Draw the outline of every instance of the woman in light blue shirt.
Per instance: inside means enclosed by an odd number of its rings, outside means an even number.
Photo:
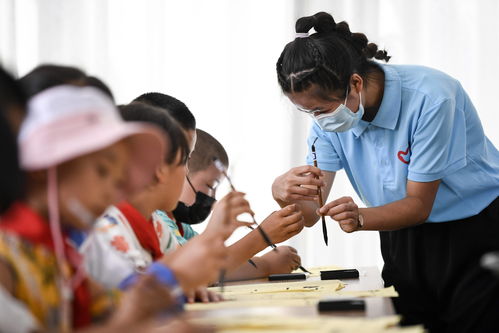
[[[318,167],[313,166],[313,151],[307,158],[308,165],[294,168],[275,179],[272,189],[275,200],[282,206],[292,203],[299,204],[309,226],[314,225],[321,215],[333,218],[346,233],[361,230],[380,230],[382,254],[385,262],[383,277],[387,285],[394,284],[401,296],[393,301],[398,312],[402,314],[406,324],[424,323],[431,332],[454,332],[485,331],[491,327],[499,327],[499,282],[488,272],[481,269],[479,264],[482,254],[499,248],[499,152],[485,135],[476,111],[470,99],[458,81],[439,71],[421,66],[388,65],[375,62],[373,58],[388,62],[390,57],[360,33],[351,33],[347,22],[336,23],[331,15],[323,12],[297,20],[295,40],[286,45],[277,63],[278,81],[284,93],[300,109],[314,119],[308,141],[310,147],[314,146]],[[349,197],[338,198],[319,207],[317,186],[321,187],[322,197],[327,198],[333,183],[335,172],[341,169],[345,170],[353,187],[367,208],[361,208]],[[308,35],[312,27],[317,33]]]

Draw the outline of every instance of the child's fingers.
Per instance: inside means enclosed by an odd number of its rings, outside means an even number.
[[[296,211],[298,212],[293,212],[293,213],[285,217],[284,216],[284,220],[286,221],[286,224],[292,224],[297,222],[300,221],[303,216],[301,212],[302,211]]]
[[[201,288],[203,289],[200,289],[199,295],[201,302],[205,303],[209,303],[210,302],[209,293],[207,289]]]
[[[223,300],[222,296],[216,292],[208,291],[208,296],[210,300],[210,302],[219,302]]]
[[[301,264],[301,260],[300,256],[299,256],[296,254],[294,254],[292,258],[292,261],[298,266],[302,265]]]
[[[278,211],[277,212],[278,215],[282,217],[285,217],[290,215],[294,213],[297,209],[296,204],[291,204],[289,205],[288,205]]]
[[[255,224],[252,222],[248,222],[244,221],[236,220],[236,225],[237,223],[238,227],[245,227],[252,226]]]

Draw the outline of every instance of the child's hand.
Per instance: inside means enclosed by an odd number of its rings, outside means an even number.
[[[252,215],[254,214],[250,207],[248,202],[244,197],[245,193],[232,191],[219,201],[215,205],[212,216],[206,229],[205,233],[210,233],[219,234],[226,239],[231,235],[234,230],[241,226],[250,225],[253,223],[244,222],[237,219],[240,214],[247,213]]]
[[[196,301],[205,303],[222,301],[223,299],[222,295],[215,292],[211,291],[204,287],[198,287],[198,288],[185,292],[185,294],[187,298],[187,302],[189,303],[193,303]]]
[[[261,226],[268,235],[272,242],[277,243],[283,242],[297,234],[304,228],[305,220],[300,210],[298,209],[296,203],[285,207],[278,211],[274,212],[270,215],[262,222]]]
[[[162,284],[152,275],[142,275],[138,280],[131,288],[124,292],[117,309],[114,313],[111,319],[111,324],[119,326],[125,326],[148,320],[153,318],[161,311],[167,309],[172,306],[175,302],[168,288]]]
[[[268,268],[268,275],[273,274],[283,274],[290,273],[301,265],[301,259],[297,252],[293,247],[287,246],[277,246],[278,251],[270,251],[261,257],[262,260]]]
[[[224,238],[220,235],[212,233],[208,234],[204,233],[193,238],[183,246],[178,248],[173,252],[164,256],[160,261],[171,269],[174,273],[183,290],[190,290],[201,286],[205,286],[217,279],[220,269],[226,265],[226,249],[224,243]]]

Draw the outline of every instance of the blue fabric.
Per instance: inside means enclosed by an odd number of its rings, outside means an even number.
[[[87,237],[88,236],[86,232],[85,231],[77,230],[79,229],[70,228],[68,233],[69,235],[70,240],[72,241],[76,248],[79,248],[83,243]]]
[[[376,117],[371,123],[361,120],[357,126],[343,133],[325,132],[313,123],[308,140],[309,147],[317,137],[316,147],[318,167],[326,171],[345,170],[357,194],[368,207],[380,206],[405,198],[407,181],[426,182],[441,180],[431,215],[427,222],[442,222],[466,218],[477,214],[499,196],[499,152],[485,135],[478,115],[470,99],[458,81],[439,71],[421,66],[379,65],[385,72],[384,96]],[[310,150],[306,162],[312,165],[312,156]]]
[[[158,262],[153,262],[147,269],[146,274],[154,275],[158,281],[172,290],[179,288],[178,282],[174,275],[173,271],[166,266]],[[136,283],[140,273],[133,273],[126,278],[120,283],[119,288],[124,290]],[[185,299],[184,295],[179,295],[181,296],[176,297],[176,304],[173,310],[179,311],[183,311],[185,303]]]
[[[185,223],[181,223],[183,230],[184,235],[182,236],[178,227],[175,221],[170,218],[166,213],[160,210],[155,211],[156,216],[162,220],[166,224],[167,224],[179,244],[183,245],[189,240],[198,234],[190,225]]]

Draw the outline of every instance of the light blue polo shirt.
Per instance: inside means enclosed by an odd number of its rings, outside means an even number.
[[[407,180],[422,182],[441,180],[431,214],[427,222],[441,222],[461,219],[477,214],[490,204],[499,194],[499,152],[485,135],[477,113],[470,99],[458,81],[439,71],[421,66],[379,65],[385,72],[384,96],[376,117],[371,123],[361,120],[356,127],[342,133],[324,132],[314,121],[308,139],[309,148],[317,137],[316,152],[319,168],[328,171],[345,170],[357,194],[368,207],[380,206],[405,198]],[[306,162],[312,164],[310,150]]]

